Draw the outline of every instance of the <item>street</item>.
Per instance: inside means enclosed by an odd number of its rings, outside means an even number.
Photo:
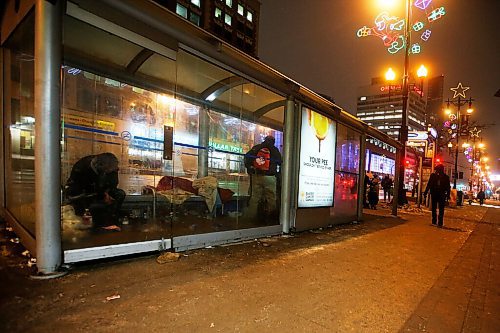
[[[390,217],[388,207],[381,204],[377,211],[365,211],[366,220],[362,223],[339,226],[289,236],[268,238],[231,246],[218,247],[181,253],[179,260],[162,264],[155,262],[158,255],[75,266],[69,274],[60,279],[41,281],[29,280],[28,269],[18,268],[24,258],[7,253],[10,245],[2,239],[0,327],[4,332],[129,332],[399,332],[496,332],[500,324],[499,273],[500,210],[494,207],[467,206],[445,210],[445,228],[440,229],[430,226],[430,211],[402,211],[399,218]]]

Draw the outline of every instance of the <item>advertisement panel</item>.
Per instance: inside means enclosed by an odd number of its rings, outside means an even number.
[[[322,115],[307,108],[303,108],[302,113],[299,176],[298,208],[313,207],[329,207],[333,205],[334,183],[335,150],[336,146],[336,123],[332,120]]]

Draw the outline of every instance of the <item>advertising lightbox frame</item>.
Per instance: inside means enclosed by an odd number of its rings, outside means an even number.
[[[299,153],[298,179],[297,208],[330,208],[334,206],[335,176],[335,168],[337,136],[337,122],[331,118],[306,106],[302,106],[300,118]],[[306,153],[304,147],[316,146],[318,144],[318,154],[323,147],[323,154],[316,157],[309,155],[309,163],[321,169],[323,165],[330,166],[330,176],[326,180],[331,183],[324,187],[328,188],[329,192],[324,192],[330,194],[331,198],[328,203],[308,204],[304,204],[304,200],[301,200],[301,196],[304,191],[304,181],[303,177],[308,177],[302,174],[304,171],[304,163],[306,163],[303,159]],[[309,133],[314,135],[314,145],[309,142],[304,142],[305,136],[307,129],[303,127],[308,123],[311,128],[312,120],[314,115],[320,119],[325,118],[328,120],[328,126],[323,139],[318,138],[318,134],[309,131]],[[327,156],[324,155],[324,149],[330,147]],[[332,137],[329,140],[328,136]]]

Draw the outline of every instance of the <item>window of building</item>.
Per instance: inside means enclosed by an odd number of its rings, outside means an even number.
[[[232,17],[230,15],[226,14],[225,13],[225,17],[224,21],[227,25],[231,25],[232,23]]]
[[[237,11],[239,15],[243,16],[244,14],[244,7],[242,5],[238,4]]]
[[[215,8],[215,11],[214,16],[217,18],[221,18],[222,16],[222,10],[218,8]]]
[[[363,97],[360,97],[360,101],[365,101],[367,98],[365,96],[361,96]]]
[[[250,11],[248,11],[247,13],[247,17],[246,15],[248,21],[253,22],[253,13]]]
[[[191,3],[198,7],[200,7],[200,0],[191,0]]]
[[[188,18],[187,13],[187,8],[180,4],[177,4],[176,7],[176,13],[181,16],[187,19]]]
[[[190,11],[189,19],[190,21],[198,26],[200,26],[200,16],[198,14],[191,12]]]
[[[225,0],[225,2],[228,7],[232,7],[232,0]]]

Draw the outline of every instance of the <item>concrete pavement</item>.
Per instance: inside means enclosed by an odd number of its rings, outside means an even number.
[[[389,209],[382,206],[376,211],[368,211],[365,222],[302,233],[291,237],[273,237],[243,244],[205,249],[183,253],[178,261],[160,265],[154,256],[76,266],[69,276],[49,281],[33,281],[28,279],[26,270],[16,267],[16,257],[2,257],[0,279],[0,330],[11,332],[68,332],[73,331],[118,332],[356,332],[497,332],[500,309],[498,282],[500,209],[471,206],[446,210],[445,219],[446,228],[440,229],[430,226],[430,213],[415,211],[401,214],[401,218],[388,217]],[[106,298],[120,295],[110,300]]]

